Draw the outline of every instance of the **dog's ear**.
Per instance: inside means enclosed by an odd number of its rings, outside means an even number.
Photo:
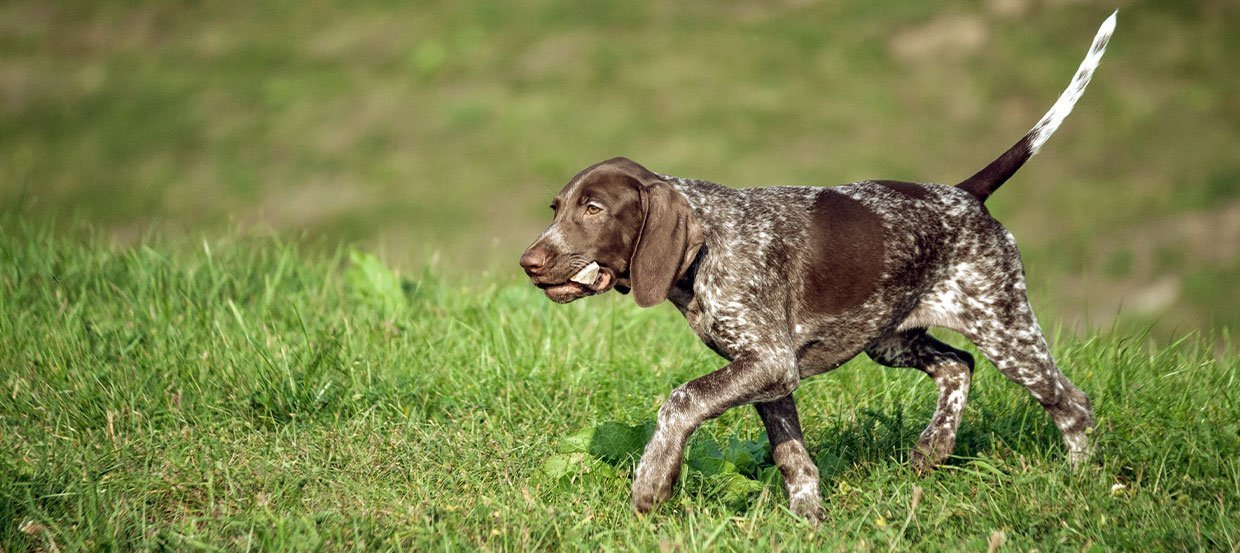
[[[703,242],[702,233],[685,197],[660,178],[642,179],[638,187],[643,214],[643,222],[629,265],[633,296],[637,304],[642,307],[651,307],[665,300],[678,278],[688,270]]]

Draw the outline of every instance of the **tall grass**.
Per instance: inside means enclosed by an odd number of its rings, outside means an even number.
[[[116,248],[90,237],[71,239],[6,214],[0,224],[0,548],[11,552],[30,549],[485,549],[859,549],[976,550],[1003,541],[1017,550],[1144,549],[1234,550],[1240,543],[1240,389],[1237,357],[1217,357],[1211,340],[1195,335],[1158,350],[1124,335],[1055,340],[1055,354],[1072,379],[1092,396],[1099,419],[1096,460],[1079,474],[1067,470],[1057,432],[1034,400],[987,365],[979,367],[955,458],[931,476],[917,479],[903,464],[933,405],[933,385],[922,376],[857,360],[834,373],[806,381],[797,394],[811,452],[820,466],[828,519],[819,529],[807,526],[782,509],[785,499],[752,410],[738,409],[703,427],[690,449],[690,465],[673,500],[650,517],[638,518],[628,508],[628,480],[644,426],[673,386],[721,365],[667,306],[642,311],[620,297],[591,298],[566,306],[552,305],[528,285],[499,277],[446,281],[434,272],[399,276],[374,257],[345,249],[305,255],[297,243],[248,238]],[[915,488],[923,491],[917,510],[909,511]]]

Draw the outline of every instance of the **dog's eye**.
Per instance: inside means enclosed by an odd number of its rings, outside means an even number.
[[[597,214],[602,211],[602,208],[596,204],[588,204],[585,209],[585,213],[588,215],[593,215]]]

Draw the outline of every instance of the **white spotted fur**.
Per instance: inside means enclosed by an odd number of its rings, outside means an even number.
[[[1106,46],[1116,27],[1117,10],[1103,22],[1096,35],[1089,51],[1079,67],[1073,79],[1052,107],[1033,128],[1030,146],[1031,155],[1037,154],[1042,146],[1058,128],[1069,114],[1089,83],[1103,56]]]
[[[633,484],[633,506],[643,513],[671,495],[687,440],[700,424],[737,405],[754,404],[763,420],[794,511],[813,520],[820,516],[817,470],[804,444],[792,394],[801,379],[832,370],[863,351],[881,365],[913,368],[928,374],[940,391],[935,412],[909,457],[918,470],[930,469],[950,454],[970,390],[974,362],[970,354],[934,340],[925,329],[936,325],[961,332],[1007,378],[1025,387],[1046,409],[1062,433],[1072,464],[1083,462],[1089,450],[1087,432],[1094,425],[1089,399],[1057,368],[1027,298],[1023,270],[1014,238],[981,204],[993,186],[979,194],[954,186],[868,181],[830,188],[784,187],[733,189],[706,181],[656,175],[685,198],[704,241],[689,271],[667,295],[704,342],[731,363],[675,389],[659,410],[656,428],[637,468]],[[806,279],[813,253],[828,245],[812,242],[816,203],[828,196],[835,202],[852,202],[881,222],[882,261],[876,289],[858,303],[834,311],[805,302],[819,281]],[[1070,86],[1026,137],[1035,154],[1072,110],[1098,65],[1115,25],[1115,13],[1104,22]],[[567,248],[563,236],[549,228],[545,240]]]

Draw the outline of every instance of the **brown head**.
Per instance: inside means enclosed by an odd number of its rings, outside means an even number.
[[[702,243],[701,232],[684,196],[652,172],[627,158],[614,158],[589,167],[577,174],[556,196],[551,205],[555,213],[551,225],[525,250],[520,262],[532,282],[559,304],[616,288],[623,293],[631,289],[638,305],[648,307],[664,301],[676,280],[686,272]],[[591,283],[571,281],[592,263],[598,263],[599,271]]]

